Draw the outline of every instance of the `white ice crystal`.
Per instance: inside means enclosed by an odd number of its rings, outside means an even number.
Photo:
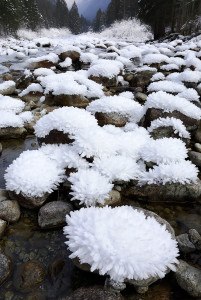
[[[29,123],[33,121],[34,119],[34,117],[31,111],[26,111],[21,113],[20,112],[19,116],[23,121],[24,122],[28,122]]]
[[[118,75],[120,75],[119,74],[123,68],[123,64],[119,61],[113,61],[104,59],[100,59],[95,61],[94,61],[88,71],[88,76],[101,77],[105,77],[110,79]]]
[[[83,157],[98,157],[116,155],[118,150],[119,141],[116,135],[112,135],[114,134],[108,132],[102,128],[98,126],[96,127],[90,127],[89,130],[83,129],[78,130],[72,135],[72,139],[76,141],[72,144],[74,145],[77,152]]]
[[[164,74],[160,72],[159,72],[155,74],[154,74],[151,79],[152,82],[160,80],[164,80],[165,78]]]
[[[159,166],[155,166],[147,172],[144,172],[142,176],[140,177],[139,182],[140,185],[149,184],[158,184],[156,185],[170,183],[168,184],[175,183],[186,184],[195,183],[198,179],[198,168],[189,161],[181,160],[183,161],[178,162],[174,162],[167,164],[159,164]]]
[[[145,111],[149,108],[153,108],[160,109],[166,112],[169,112],[178,111],[187,116],[194,119],[199,120],[201,119],[201,109],[186,99],[181,97],[172,95],[162,91],[154,93],[153,93],[148,96],[144,107]]]
[[[34,83],[31,84],[24,90],[18,95],[21,97],[22,97],[30,93],[35,93],[40,92],[38,93],[43,93],[43,89],[40,84]]]
[[[23,122],[22,118],[14,113],[15,112],[10,111],[0,110],[0,128],[13,127],[23,127],[24,122]]]
[[[149,64],[149,65],[157,63],[169,63],[169,57],[165,55],[161,54],[148,54],[144,56],[143,59],[143,63],[145,64]]]
[[[156,91],[154,92],[161,91],[172,93],[180,93],[184,91],[186,89],[184,85],[176,82],[165,80],[164,81],[160,81],[151,83],[148,87],[148,91],[151,92]]]
[[[37,63],[43,61],[47,61],[51,62],[55,64],[58,63],[59,59],[58,55],[57,55],[54,53],[49,53],[49,54],[42,56],[41,56],[34,58],[30,58],[27,62],[28,65],[33,65],[31,64]]]
[[[6,182],[6,188],[11,191],[15,191],[17,194],[22,193],[23,196],[32,197],[41,197],[48,193],[53,192],[57,187],[65,178],[64,174],[65,172],[63,169],[58,167],[56,163],[45,155],[39,150],[29,151],[29,150],[22,153],[7,169],[4,177]]]
[[[59,65],[63,68],[67,68],[71,66],[72,64],[72,59],[69,57],[68,57],[64,60],[66,61],[61,62]]]
[[[55,74],[53,70],[46,68],[39,68],[35,70],[34,71],[33,73],[36,77],[40,76],[44,76],[53,75]]]
[[[10,80],[8,81],[6,81],[2,83],[0,83],[0,94],[4,94],[5,92],[11,88],[15,88],[16,84],[14,81]]]
[[[127,279],[141,280],[159,276],[160,278],[164,277],[168,268],[174,271],[176,270],[175,264],[177,264],[178,249],[176,241],[172,239],[171,234],[167,231],[166,226],[158,223],[154,217],[146,217],[144,213],[136,210],[128,206],[122,206],[113,208],[107,207],[101,208],[93,207],[80,209],[79,211],[71,212],[70,216],[66,216],[67,225],[64,229],[64,233],[68,239],[66,243],[71,253],[70,258],[78,258],[81,264],[86,263],[91,266],[91,271],[97,270],[102,275],[108,275],[114,280],[118,282],[122,282]]]
[[[45,89],[45,93],[47,94],[51,92],[55,96],[63,94],[66,95],[81,95],[85,96],[89,98],[98,98],[103,96],[104,94],[102,90],[103,86],[93,81],[88,79],[86,75],[87,75],[85,71],[81,71],[79,72],[69,72],[58,74],[48,76],[44,77],[39,77],[41,84]]]
[[[39,120],[37,122],[34,128],[35,128],[35,133],[37,137],[44,137],[49,134],[50,130],[56,130],[61,131],[65,133],[74,133],[78,130],[82,128],[85,130],[92,127],[97,126],[97,120],[88,112],[84,110],[78,108],[70,107],[64,107],[57,109],[44,116]]]
[[[74,197],[70,200],[79,200],[81,204],[85,204],[87,207],[96,205],[97,203],[104,204],[105,199],[109,198],[109,193],[112,189],[113,188],[113,184],[111,184],[108,178],[100,174],[98,171],[90,169],[81,169],[75,173],[71,173],[68,179],[71,183],[72,184],[71,189],[72,190],[71,194]]]
[[[163,127],[172,127],[174,131],[174,133],[179,135],[182,138],[190,138],[190,134],[186,129],[186,128],[183,123],[180,119],[177,119],[173,117],[168,117],[166,118],[159,118],[153,121],[152,121],[150,126],[147,130],[150,132],[153,132],[155,129]]]
[[[200,98],[196,90],[192,88],[188,88],[190,89],[187,89],[181,93],[178,94],[179,97],[184,98],[190,101],[200,102],[199,101]]]
[[[24,108],[25,107],[25,103],[21,100],[17,99],[7,96],[0,95],[0,110],[7,111],[9,111],[17,113],[21,112]]]
[[[187,149],[184,142],[182,140],[175,138],[161,138],[163,139],[151,140],[150,139],[149,143],[145,144],[141,150],[141,158],[146,161],[149,162],[158,163],[156,164],[164,163],[179,162],[187,158]]]
[[[92,166],[96,169],[102,174],[108,177],[112,182],[121,180],[128,181],[132,179],[138,179],[138,177],[141,173],[140,171],[140,167],[136,162],[135,160],[129,157],[122,155],[116,155],[118,156],[105,157],[99,158],[94,160]]]
[[[64,168],[73,168],[77,169],[82,168],[88,168],[89,164],[85,159],[81,158],[75,150],[73,146],[71,145],[59,144],[61,145],[54,144],[52,144],[47,145],[43,145],[40,149],[40,151],[44,154],[50,159],[55,161],[59,167]]]

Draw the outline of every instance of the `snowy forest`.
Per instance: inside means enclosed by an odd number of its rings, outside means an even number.
[[[201,0],[75,0],[0,0],[0,300],[188,300],[201,299]]]
[[[91,30],[99,32],[117,21],[130,18],[137,17],[145,23],[151,26],[154,33],[154,37],[157,39],[164,36],[166,32],[175,33],[190,34],[199,30],[200,26],[201,4],[200,0],[172,0],[168,1],[164,0],[111,0],[106,11],[98,10],[96,16],[92,22],[88,20],[82,15],[79,14],[78,8],[75,2],[69,10],[65,0],[1,0],[0,7],[0,33],[6,35],[16,33],[17,29],[24,28],[34,30],[41,28],[69,28],[73,34],[77,34]]]

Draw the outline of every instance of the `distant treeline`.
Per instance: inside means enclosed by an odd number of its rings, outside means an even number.
[[[57,28],[68,27],[72,33],[77,34],[91,30],[98,32],[109,26],[116,21],[133,17],[137,17],[146,24],[150,25],[154,33],[154,37],[157,39],[164,36],[166,32],[176,32],[184,34],[190,34],[200,30],[201,18],[201,0],[111,0],[106,11],[99,9],[93,22],[87,21],[82,15],[80,16],[75,2],[69,11],[65,0],[0,0],[0,35],[14,34],[20,28],[25,28],[33,30],[43,27],[48,28],[53,27]]]
[[[91,23],[84,18],[85,17],[79,15],[78,8],[75,2],[70,10],[69,10],[65,1],[66,0],[49,1],[51,0],[0,0],[0,34],[3,35],[15,34],[19,28],[24,28],[32,30],[36,30],[42,27],[48,28],[53,27],[57,28],[68,27],[74,34],[78,34],[82,32],[87,31]]]

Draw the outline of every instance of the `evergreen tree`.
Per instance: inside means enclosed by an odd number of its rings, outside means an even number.
[[[93,28],[95,32],[99,32],[101,27],[101,20],[102,12],[100,8],[97,12],[96,16],[93,23]]]
[[[89,21],[85,18],[84,17],[82,14],[80,19],[81,25],[81,32],[85,32],[89,31],[89,30],[91,23],[90,21]]]
[[[66,0],[57,0],[56,4],[55,17],[56,21],[56,25],[58,28],[67,27],[69,26],[69,13],[67,5],[65,1]]]
[[[70,30],[71,30],[73,34],[77,34],[81,33],[81,22],[78,10],[78,8],[75,2],[74,3],[69,13],[69,24]]]
[[[41,25],[42,21],[42,17],[40,13],[39,12],[36,0],[24,0],[24,4],[25,10],[23,13],[25,14],[27,21],[26,27],[29,29],[34,30]]]

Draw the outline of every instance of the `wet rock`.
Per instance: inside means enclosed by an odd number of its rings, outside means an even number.
[[[47,95],[45,100],[44,103],[44,104],[56,106],[71,106],[75,107],[84,108],[89,104],[89,100],[85,97],[82,95],[68,95],[60,94],[62,95],[54,96]]]
[[[149,108],[146,113],[145,117],[145,121],[144,123],[145,127],[149,127],[150,126],[152,121],[157,119],[161,117],[164,118],[169,117],[173,117],[181,120],[187,128],[188,131],[192,131],[197,130],[197,129],[199,126],[199,120],[196,120],[192,118],[188,117],[177,111],[174,111],[171,113],[164,112],[163,110],[153,108]]]
[[[151,132],[150,133],[151,137],[153,137],[153,139],[160,139],[165,137],[169,138],[171,137],[173,138],[177,138],[182,139],[181,138],[178,133],[175,133],[173,127],[169,126],[167,127],[159,127],[155,129]],[[182,140],[188,145],[190,143],[190,139],[185,139],[183,138]]]
[[[117,292],[123,291],[126,287],[126,284],[121,282],[117,282],[109,278],[107,278],[105,282],[105,287],[111,290],[113,290]]]
[[[147,99],[147,95],[143,93],[139,92],[137,92],[135,96],[136,99],[141,102],[145,102]]]
[[[185,290],[190,295],[194,297],[201,297],[201,269],[196,268],[190,265],[184,261],[182,260],[180,260],[180,262],[177,268],[175,275],[177,282],[181,288]]]
[[[112,77],[114,78],[110,78],[99,76],[101,77],[90,76],[89,79],[90,79],[100,84],[101,84],[106,87],[116,87],[118,85],[118,81],[117,76]]]
[[[33,93],[35,92],[31,92],[27,94],[22,97],[21,96],[21,100],[23,100],[25,102],[29,102],[33,101],[31,102],[37,103],[43,95],[43,93],[37,92]]]
[[[61,299],[64,300],[105,300],[123,300],[124,298],[120,293],[116,293],[113,291],[105,289],[101,287],[90,287],[86,288],[80,288],[72,293],[70,296]]]
[[[0,202],[4,200],[9,199],[9,195],[7,190],[3,189],[0,189]]]
[[[195,143],[194,148],[195,146],[195,150],[198,152],[201,152],[201,144],[199,143]]]
[[[190,151],[189,153],[189,157],[190,159],[193,163],[194,164],[198,167],[201,167],[201,153],[193,151]]]
[[[65,265],[65,261],[63,260],[57,260],[55,261],[51,264],[48,266],[48,273],[52,280],[53,282],[57,277],[62,271]]]
[[[73,62],[75,62],[79,60],[80,58],[80,53],[76,51],[72,51],[72,50],[70,51],[66,51],[60,54],[59,57],[62,61],[66,61],[64,60],[68,57],[71,58]]]
[[[46,273],[42,265],[37,262],[29,261],[31,262],[28,262],[23,265],[19,266],[14,275],[15,286],[17,290],[22,292],[24,293],[28,292],[32,290],[44,281],[46,277]]]
[[[16,83],[16,88],[19,89],[25,89],[31,84],[33,80],[33,76],[28,76],[24,75],[18,79]]]
[[[20,217],[20,208],[18,202],[13,200],[4,200],[0,201],[0,218],[10,223],[14,223],[18,221]]]
[[[0,156],[3,150],[2,144],[0,142]]]
[[[66,133],[62,133],[64,132],[56,130],[51,130],[48,135],[47,135],[43,138],[37,138],[38,140],[39,145],[43,144],[41,143],[50,144],[68,144],[74,141],[68,137],[70,136]]]
[[[106,113],[96,112],[95,115],[95,117],[98,121],[99,126],[109,125],[113,125],[117,127],[121,127],[125,126],[128,121],[129,120],[127,116],[124,116],[118,113]]]
[[[49,193],[46,193],[44,196],[40,197],[34,197],[32,198],[21,194],[16,194],[15,192],[9,191],[9,194],[10,198],[16,200],[20,205],[21,206],[25,208],[32,209],[38,208],[42,206],[45,201],[46,201],[49,195]]]
[[[194,138],[197,143],[201,143],[201,128],[198,128],[198,129],[195,134]]]
[[[66,215],[71,213],[70,212],[74,209],[70,203],[59,201],[54,201],[47,203],[47,204],[40,208],[38,216],[38,222],[39,226],[43,229],[58,227],[66,225]]]
[[[184,253],[186,254],[189,253],[194,252],[196,249],[194,245],[189,239],[189,237],[187,233],[186,234],[182,234],[176,237],[177,243],[178,241],[179,250]]]
[[[0,247],[0,285],[7,280],[11,273],[11,269],[12,265],[11,259],[4,254],[3,255],[2,251]]]
[[[26,129],[24,127],[20,128],[7,127],[5,128],[0,128],[0,139],[14,139],[25,138],[25,137],[27,133]]]
[[[127,196],[132,197],[133,200],[137,199],[139,201],[162,202],[187,202],[198,199],[201,195],[201,181],[197,179],[197,182],[195,183],[183,185],[179,183],[174,183],[170,184],[166,183],[165,185],[156,185],[154,184],[141,186],[141,187],[137,185],[137,182],[133,181],[124,191],[124,195]]]
[[[0,220],[0,239],[2,237],[5,231],[6,227],[6,221],[2,220],[1,218]]]
[[[197,232],[198,231],[194,229],[190,229],[188,233],[189,239],[193,245],[194,245],[197,250],[201,251],[201,235]]]
[[[132,80],[134,76],[134,74],[132,73],[126,73],[124,76],[124,80],[128,81],[128,82]]]
[[[52,67],[56,66],[56,64],[52,62],[47,60],[42,60],[44,61],[35,62],[31,63],[30,66],[31,69],[45,68],[49,68],[50,69]]]
[[[39,293],[32,293],[28,295],[27,295],[25,299],[26,300],[46,300],[46,298],[43,294]]]
[[[121,196],[120,192],[117,191],[117,190],[113,190],[109,192],[109,196],[110,196],[107,200],[106,198],[104,205],[99,205],[102,206],[111,206],[119,204],[121,201]]]

